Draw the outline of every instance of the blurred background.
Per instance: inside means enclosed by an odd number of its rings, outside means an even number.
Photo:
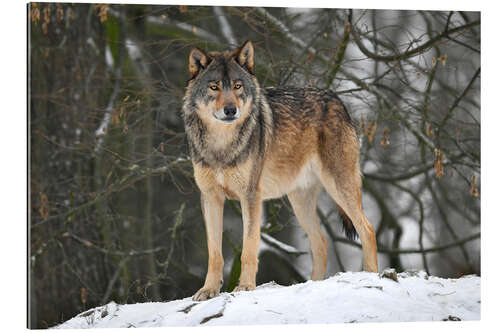
[[[191,296],[203,285],[208,256],[198,190],[193,179],[181,115],[182,98],[188,77],[188,51],[194,46],[214,51],[235,48],[249,38],[255,45],[257,76],[262,86],[295,85],[328,88],[337,92],[357,124],[362,142],[363,200],[367,217],[376,228],[379,251],[379,269],[423,270],[432,275],[454,277],[480,273],[480,55],[480,12],[227,7],[168,5],[124,5],[53,3],[32,3],[28,5],[29,193],[29,323],[32,328],[49,328],[87,309],[110,302],[129,303],[172,300]],[[309,279],[312,265],[308,239],[294,218],[287,198],[265,202],[257,284],[274,281],[285,286]],[[327,194],[322,192],[318,212],[329,241],[328,277],[340,271],[360,271],[362,255],[359,242],[345,239],[335,208]],[[224,292],[234,289],[239,274],[242,230],[239,202],[227,201],[224,214]]]

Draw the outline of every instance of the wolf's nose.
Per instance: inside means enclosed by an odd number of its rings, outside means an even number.
[[[225,116],[231,117],[235,115],[237,111],[237,108],[234,106],[225,106],[224,108],[224,112]]]

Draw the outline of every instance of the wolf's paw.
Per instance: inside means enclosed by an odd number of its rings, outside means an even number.
[[[219,290],[217,289],[206,287],[207,288],[204,287],[199,290],[196,293],[193,297],[193,300],[196,301],[202,301],[210,299],[215,297],[219,295]]]
[[[244,291],[248,291],[255,290],[255,285],[243,284],[245,285],[239,285],[232,291],[235,292]]]

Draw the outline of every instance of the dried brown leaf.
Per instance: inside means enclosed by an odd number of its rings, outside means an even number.
[[[56,16],[58,21],[61,22],[64,18],[64,11],[62,7],[60,5],[62,4],[58,4],[56,11]]]
[[[33,7],[30,12],[30,16],[31,20],[33,23],[37,23],[40,19],[40,10],[35,5],[37,4],[32,4]]]
[[[440,58],[441,63],[442,61],[443,66],[447,65],[446,64],[447,59],[447,55],[442,55]]]
[[[436,178],[440,179],[439,178],[444,174],[443,160],[444,162],[444,156],[441,150],[436,148],[434,150],[435,155],[434,166],[434,167],[436,174]]]
[[[388,146],[390,143],[389,132],[389,128],[387,127],[386,126],[383,130],[382,138],[380,144],[384,147]]]
[[[435,136],[432,126],[431,122],[430,124],[429,122],[426,128],[426,135],[431,138],[434,138]]]
[[[470,191],[469,190],[470,195],[475,196],[473,197],[477,197],[479,196],[479,192],[476,186],[477,179],[475,175],[472,176]]]
[[[370,121],[367,128],[367,134],[369,142],[372,143],[374,134],[376,133],[377,126],[377,122],[375,121]]]
[[[86,288],[83,288],[82,286],[80,294],[82,304],[86,304],[87,300]]]
[[[44,22],[48,24],[51,20],[50,19],[50,4],[48,4],[43,10],[43,12]]]

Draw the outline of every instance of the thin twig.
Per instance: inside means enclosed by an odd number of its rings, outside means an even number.
[[[130,258],[130,256],[124,256],[120,261],[110,281],[109,282],[104,295],[101,301],[101,304],[106,304],[108,301],[112,291],[115,283],[119,276],[119,274],[121,270],[126,263]]]
[[[480,74],[481,68],[480,66],[476,71],[466,87],[458,98],[456,98],[454,102],[446,114],[444,118],[440,124],[438,128],[438,131],[436,135],[439,144],[440,140],[440,135],[442,128],[444,128],[447,122],[450,118],[454,109],[457,107],[460,102],[468,92],[471,88],[473,84]]]
[[[61,236],[65,238],[69,238],[74,240],[82,245],[107,255],[111,255],[125,257],[134,257],[138,256],[149,255],[166,249],[166,247],[162,246],[144,250],[140,250],[120,251],[103,248],[94,244],[94,243],[90,241],[76,235],[70,232],[64,232]]]

